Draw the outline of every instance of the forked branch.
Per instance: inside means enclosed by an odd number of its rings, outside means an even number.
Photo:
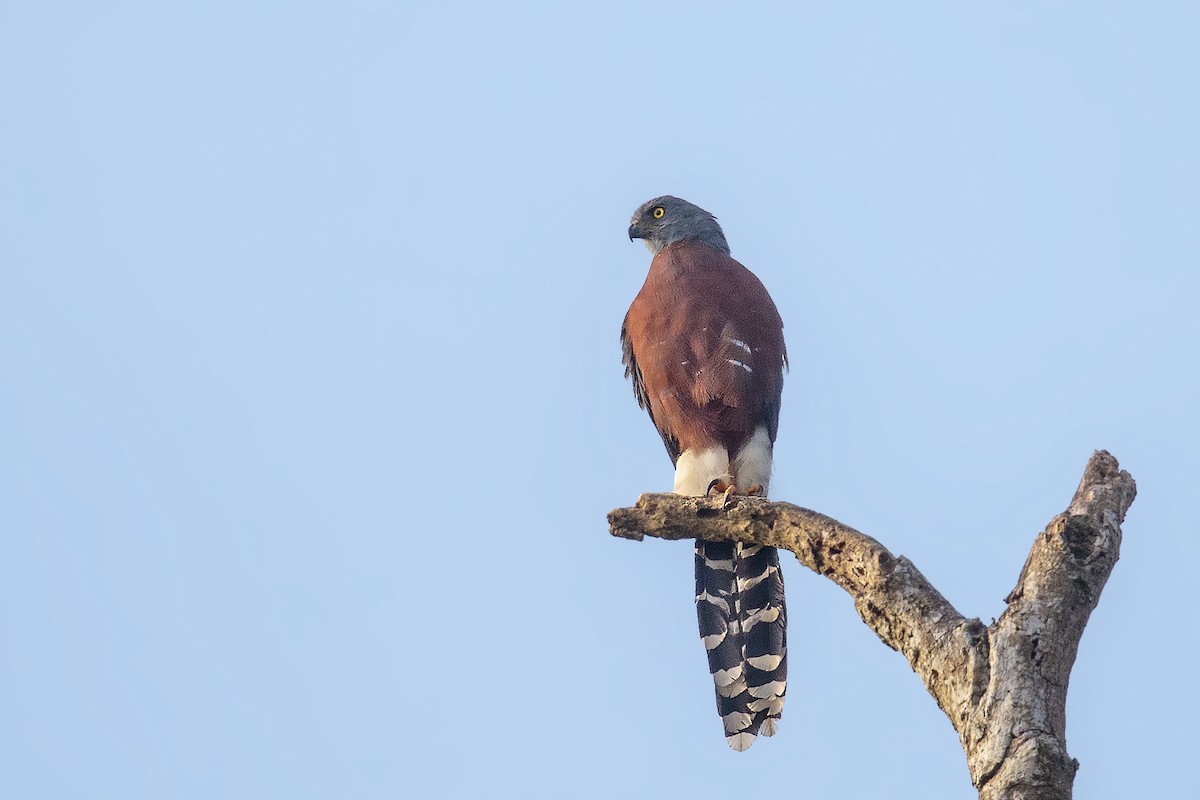
[[[857,612],[885,644],[903,654],[957,730],[966,754],[972,778],[982,800],[1009,798],[1060,800],[1070,797],[1077,762],[1066,754],[1065,708],[1068,680],[1083,630],[1118,557],[1121,539],[1120,525],[1137,491],[1133,480],[1107,451],[1097,451],[1088,462],[1082,481],[1066,512],[1055,517],[1036,539],[1004,613],[990,627],[959,613],[905,557],[897,557],[874,539],[822,514],[786,503],[734,496],[728,502],[666,494],[643,494],[635,507],[613,510],[608,516],[612,535],[637,540],[644,538],[726,540],[768,545],[793,552],[802,564],[834,581],[852,596]]]

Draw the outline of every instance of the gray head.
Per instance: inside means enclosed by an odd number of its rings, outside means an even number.
[[[652,253],[657,254],[662,248],[679,241],[690,239],[700,241],[729,256],[730,250],[723,233],[715,217],[708,212],[682,199],[669,195],[656,198],[645,203],[634,212],[628,232],[630,239],[641,238]]]

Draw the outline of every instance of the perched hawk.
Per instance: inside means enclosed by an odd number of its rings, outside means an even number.
[[[646,281],[628,311],[621,332],[624,363],[639,405],[648,411],[675,466],[674,492],[685,495],[705,495],[713,487],[767,492],[777,431],[786,354],[780,315],[762,283],[732,256],[715,216],[677,197],[661,196],[637,208],[628,231],[630,239],[641,238],[654,255]],[[695,547],[696,601],[700,632],[715,685],[718,709],[730,747],[740,751],[750,747],[756,735],[772,736],[780,719],[786,684],[786,615],[783,583],[776,548],[698,540]]]

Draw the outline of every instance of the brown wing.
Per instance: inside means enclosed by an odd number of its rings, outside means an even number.
[[[632,340],[628,332],[628,314],[626,320],[622,325],[621,332],[622,360],[625,367],[625,377],[632,380],[634,394],[640,408],[646,409],[651,419],[663,440],[673,466],[681,453],[678,440],[667,430],[656,421],[645,388],[641,371],[636,360]]]
[[[777,429],[786,355],[779,313],[762,283],[738,261],[697,242],[682,242],[663,249],[653,260],[647,280],[628,312],[622,334],[626,366],[640,404],[647,408],[674,462],[682,450],[722,443],[732,454],[764,423],[773,442]]]

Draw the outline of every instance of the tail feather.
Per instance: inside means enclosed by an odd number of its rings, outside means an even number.
[[[710,672],[713,677],[718,710],[730,746],[738,751],[747,749],[758,735],[773,735],[781,713],[786,682],[786,614],[777,551],[773,548],[726,542],[697,541],[695,551],[697,613],[701,638],[707,652]]]
[[[753,724],[755,712],[750,710],[742,651],[740,619],[737,603],[735,565],[737,544],[727,542],[697,542],[695,548],[696,594],[697,614],[701,638],[707,652],[710,673],[714,682],[718,712],[731,745],[738,749],[745,749],[753,739],[753,734],[745,735]]]
[[[743,632],[744,675],[748,693],[753,699],[747,704],[754,714],[753,726],[763,735],[772,736],[781,715],[786,688],[787,656],[786,631],[786,610],[783,581],[777,549],[770,547],[744,546],[735,567]]]

